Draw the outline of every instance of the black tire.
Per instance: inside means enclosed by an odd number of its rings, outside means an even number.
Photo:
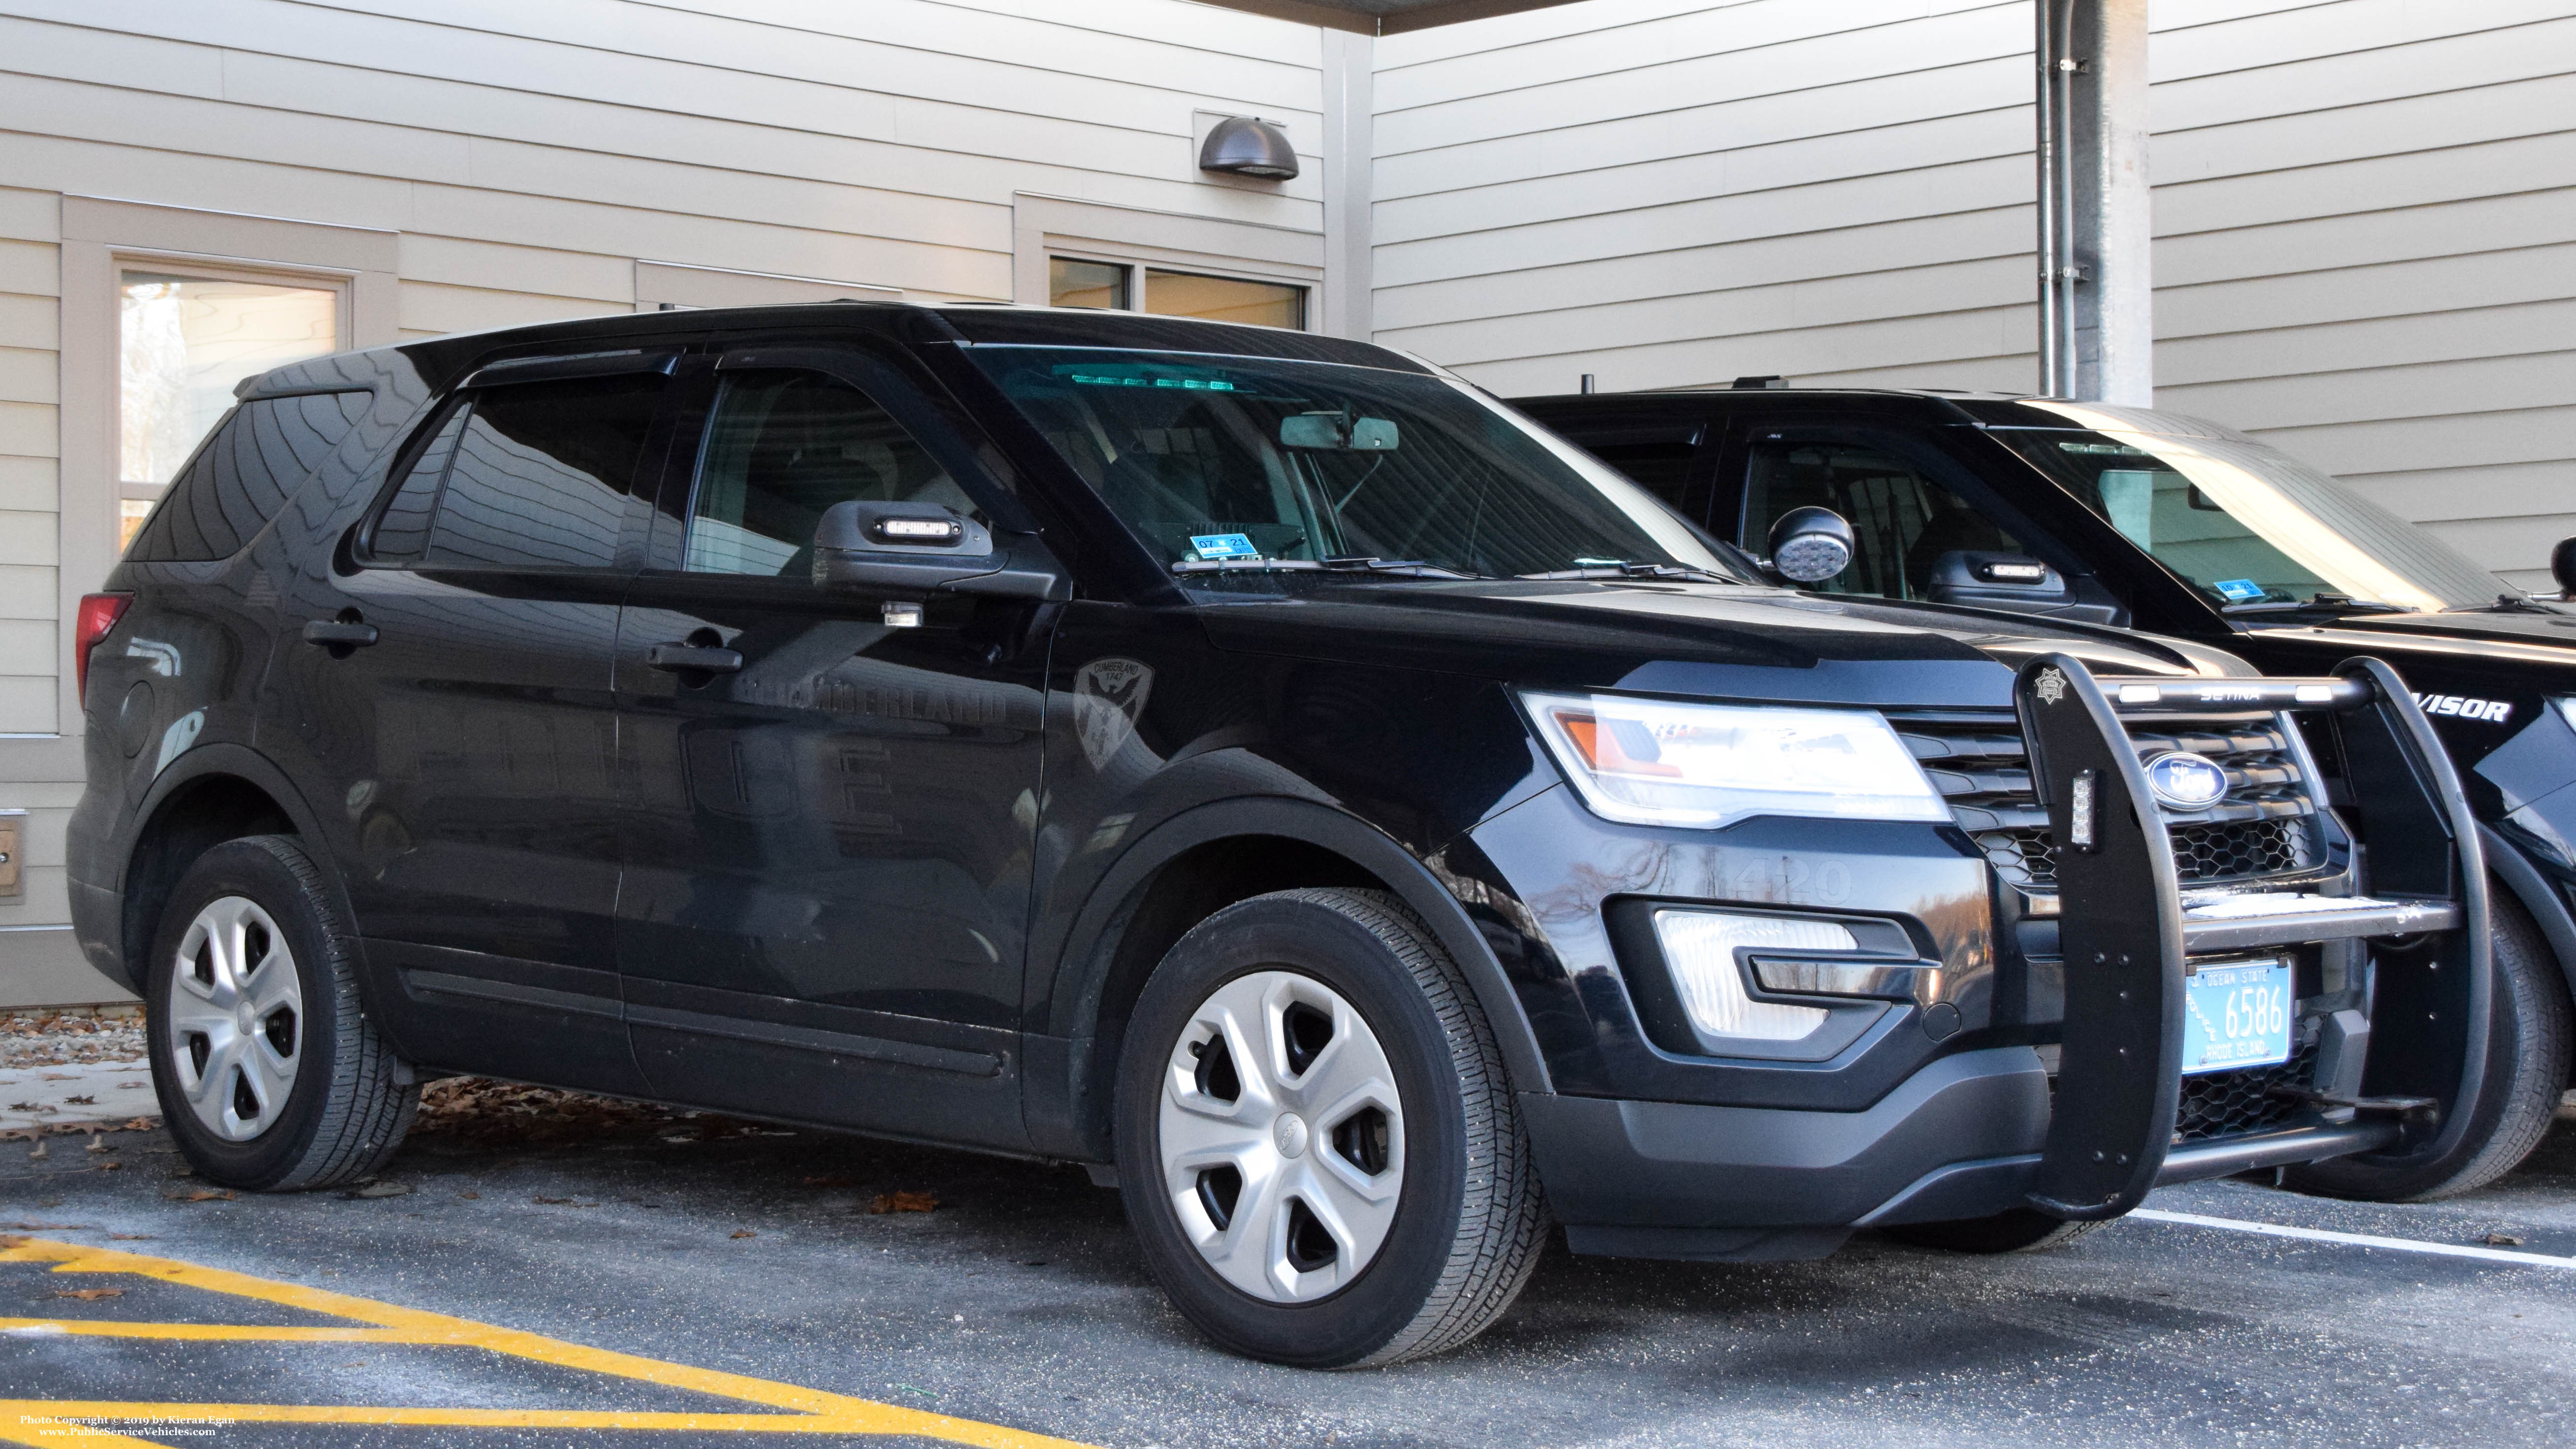
[[[1510,1307],[1538,1260],[1548,1222],[1529,1147],[1489,1022],[1456,967],[1418,917],[1385,892],[1335,888],[1282,891],[1235,904],[1203,921],[1170,950],[1143,991],[1127,1029],[1117,1088],[1116,1147],[1125,1204],[1151,1270],[1182,1312],[1217,1344],[1250,1357],[1309,1369],[1373,1367],[1445,1351],[1471,1340]],[[1288,972],[1320,983],[1351,1003],[1375,1034],[1400,1099],[1403,1135],[1397,1204],[1376,1255],[1331,1295],[1299,1303],[1264,1301],[1224,1280],[1188,1237],[1164,1183],[1160,1142],[1164,1075],[1202,1003],[1229,981],[1259,972]]]
[[[307,1190],[341,1185],[373,1174],[395,1153],[415,1117],[418,1084],[361,1010],[353,965],[354,937],[312,860],[293,837],[258,835],[218,844],[192,863],[161,910],[144,976],[148,1051],[166,1126],[197,1176],[226,1187],[263,1191]],[[240,899],[254,904],[282,935],[287,958],[273,958],[274,942],[260,949],[267,969],[291,965],[298,997],[285,1037],[295,1049],[296,1066],[282,1101],[241,1124],[251,1135],[235,1139],[202,1120],[181,1079],[180,1051],[199,1061],[203,1047],[172,1025],[182,946],[202,911]],[[190,972],[205,969],[192,957]]]
[[[2038,1252],[2060,1247],[2105,1225],[2099,1221],[2072,1222],[2053,1218],[2030,1208],[2015,1208],[1991,1217],[1897,1225],[1882,1229],[1887,1237],[1919,1247],[1976,1254],[1992,1254]]]
[[[2435,1159],[2388,1164],[2364,1158],[2342,1158],[2284,1169],[2282,1185],[2300,1193],[2353,1200],[2389,1202],[2426,1201],[2460,1195],[2486,1186],[2516,1167],[2535,1149],[2552,1124],[2569,1075],[2572,1032],[2565,978],[2538,927],[2501,882],[2489,879],[2495,976],[2486,1081],[2468,1128],[2451,1151]]]

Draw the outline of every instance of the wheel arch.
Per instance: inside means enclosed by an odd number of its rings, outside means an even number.
[[[2553,888],[2548,877],[2521,851],[2491,826],[2479,825],[2487,865],[2538,927],[2558,964],[2571,1001],[2576,1001],[2576,917],[2561,894]]]
[[[1061,1121],[1049,1125],[1033,1102],[1032,1128],[1054,1126],[1066,1135],[1063,1145],[1090,1160],[1105,1160],[1116,1063],[1127,1014],[1161,956],[1193,925],[1234,901],[1298,886],[1341,885],[1388,891],[1420,917],[1460,968],[1490,1023],[1515,1091],[1551,1090],[1537,1040],[1500,963],[1454,896],[1399,842],[1365,821],[1324,805],[1280,796],[1215,802],[1180,812],[1137,840],[1094,887],[1064,944],[1045,1032],[1067,1042]]]
[[[120,974],[129,989],[142,990],[141,960],[149,948],[156,907],[196,858],[222,841],[263,834],[288,834],[318,845],[320,821],[281,771],[255,751],[236,745],[215,742],[188,751],[156,780],[133,815],[138,824],[120,859],[118,938]],[[346,916],[347,899],[335,874],[325,865],[321,875]]]

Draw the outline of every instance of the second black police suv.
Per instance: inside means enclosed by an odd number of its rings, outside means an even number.
[[[2486,1168],[2466,1175],[2431,1168],[2410,1184],[2335,1168],[2302,1171],[2306,1186],[2364,1196],[2432,1197],[2478,1185],[2536,1145],[2576,1077],[2576,605],[2526,594],[2338,479],[2261,442],[2209,421],[2161,411],[1995,394],[1778,386],[1779,378],[1748,378],[1728,389],[1522,399],[1540,421],[1603,455],[1714,534],[1759,551],[1782,517],[1800,508],[1834,510],[1854,528],[1847,566],[1812,585],[1821,594],[1958,604],[2040,617],[2088,618],[2204,641],[2275,673],[2308,674],[2357,652],[2381,657],[2401,672],[2460,772],[2499,891],[2496,1009],[2485,1110],[2499,1122]],[[2553,555],[2562,588],[2576,590],[2576,538]]]
[[[391,1155],[425,1077],[464,1071],[1090,1165],[1120,1187],[1151,1268],[1194,1323],[1237,1351],[1318,1368],[1385,1363],[1463,1343],[1510,1305],[1555,1221],[1579,1252],[1710,1259],[1818,1256],[1863,1225],[1969,1251],[2038,1246],[2127,1211],[2160,1182],[2331,1161],[2363,1182],[2475,1177],[2495,1156],[2482,1088],[2492,979],[2488,878],[2458,783],[2402,684],[2370,658],[2266,680],[2222,652],[2081,624],[1793,593],[1631,484],[1456,380],[1380,349],[1299,334],[1115,314],[862,304],[603,319],[340,355],[255,378],[81,617],[89,783],[71,831],[73,909],[90,959],[145,997],[157,1090],[197,1173],[253,1190],[344,1183]],[[1780,556],[1801,577],[1839,568],[1851,541],[1820,523]]]

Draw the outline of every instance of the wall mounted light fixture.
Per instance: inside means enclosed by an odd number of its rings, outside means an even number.
[[[1292,179],[1301,171],[1290,140],[1278,125],[1258,118],[1237,116],[1224,118],[1211,129],[1202,146],[1198,163],[1201,170],[1275,180]]]

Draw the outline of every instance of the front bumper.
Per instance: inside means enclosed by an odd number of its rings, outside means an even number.
[[[1696,893],[1703,902],[1889,913],[1941,939],[1938,959],[1958,965],[1927,999],[1895,1004],[1830,1058],[1802,1061],[1717,1058],[1660,1036],[1632,992],[1635,959],[1613,946],[1621,894],[1671,894],[1677,877],[1764,884],[1723,857],[1743,844],[1660,842],[1636,852],[1628,872],[1593,871],[1608,890],[1524,897],[1516,915],[1525,956],[1518,975],[1558,1089],[1521,1098],[1542,1180],[1578,1251],[1694,1258],[1791,1258],[1829,1251],[1852,1227],[1984,1217],[2027,1205],[2070,1220],[2118,1216],[2160,1185],[2364,1152],[2396,1160],[2456,1140],[2484,1053],[2484,873],[2464,801],[2401,684],[2366,660],[2332,684],[2347,772],[2379,837],[2417,847],[2380,850],[2376,884],[2402,904],[2387,911],[2271,896],[2259,917],[2184,911],[2166,836],[2115,708],[2079,666],[2060,658],[2053,691],[2086,710],[2036,718],[2025,670],[2023,711],[2041,791],[2062,838],[2094,845],[2061,867],[2063,914],[2043,936],[2063,961],[2024,961],[2009,920],[1962,928],[1962,895],[1934,851],[1913,859],[1883,836],[1855,883],[1903,878],[1908,898],[1803,902],[1786,891]],[[2222,1120],[2207,1108],[2208,1077],[2179,1076],[2186,962],[2275,947],[2297,958],[2302,1029],[2296,1079],[2254,1083],[2261,1110]],[[1536,800],[1474,833],[1480,864],[1501,880],[1533,860],[1551,810]],[[2407,1031],[2373,1044],[2363,1003],[2373,990],[2382,1015]],[[2358,892],[2357,873],[2328,883],[2312,871],[2300,889]],[[1773,823],[1756,855],[1790,844],[1789,822]],[[2295,683],[2319,692],[2319,681],[2260,681],[2286,707]],[[2079,831],[2066,818],[2079,795],[2093,812]],[[1843,832],[1844,861],[1861,838]]]

